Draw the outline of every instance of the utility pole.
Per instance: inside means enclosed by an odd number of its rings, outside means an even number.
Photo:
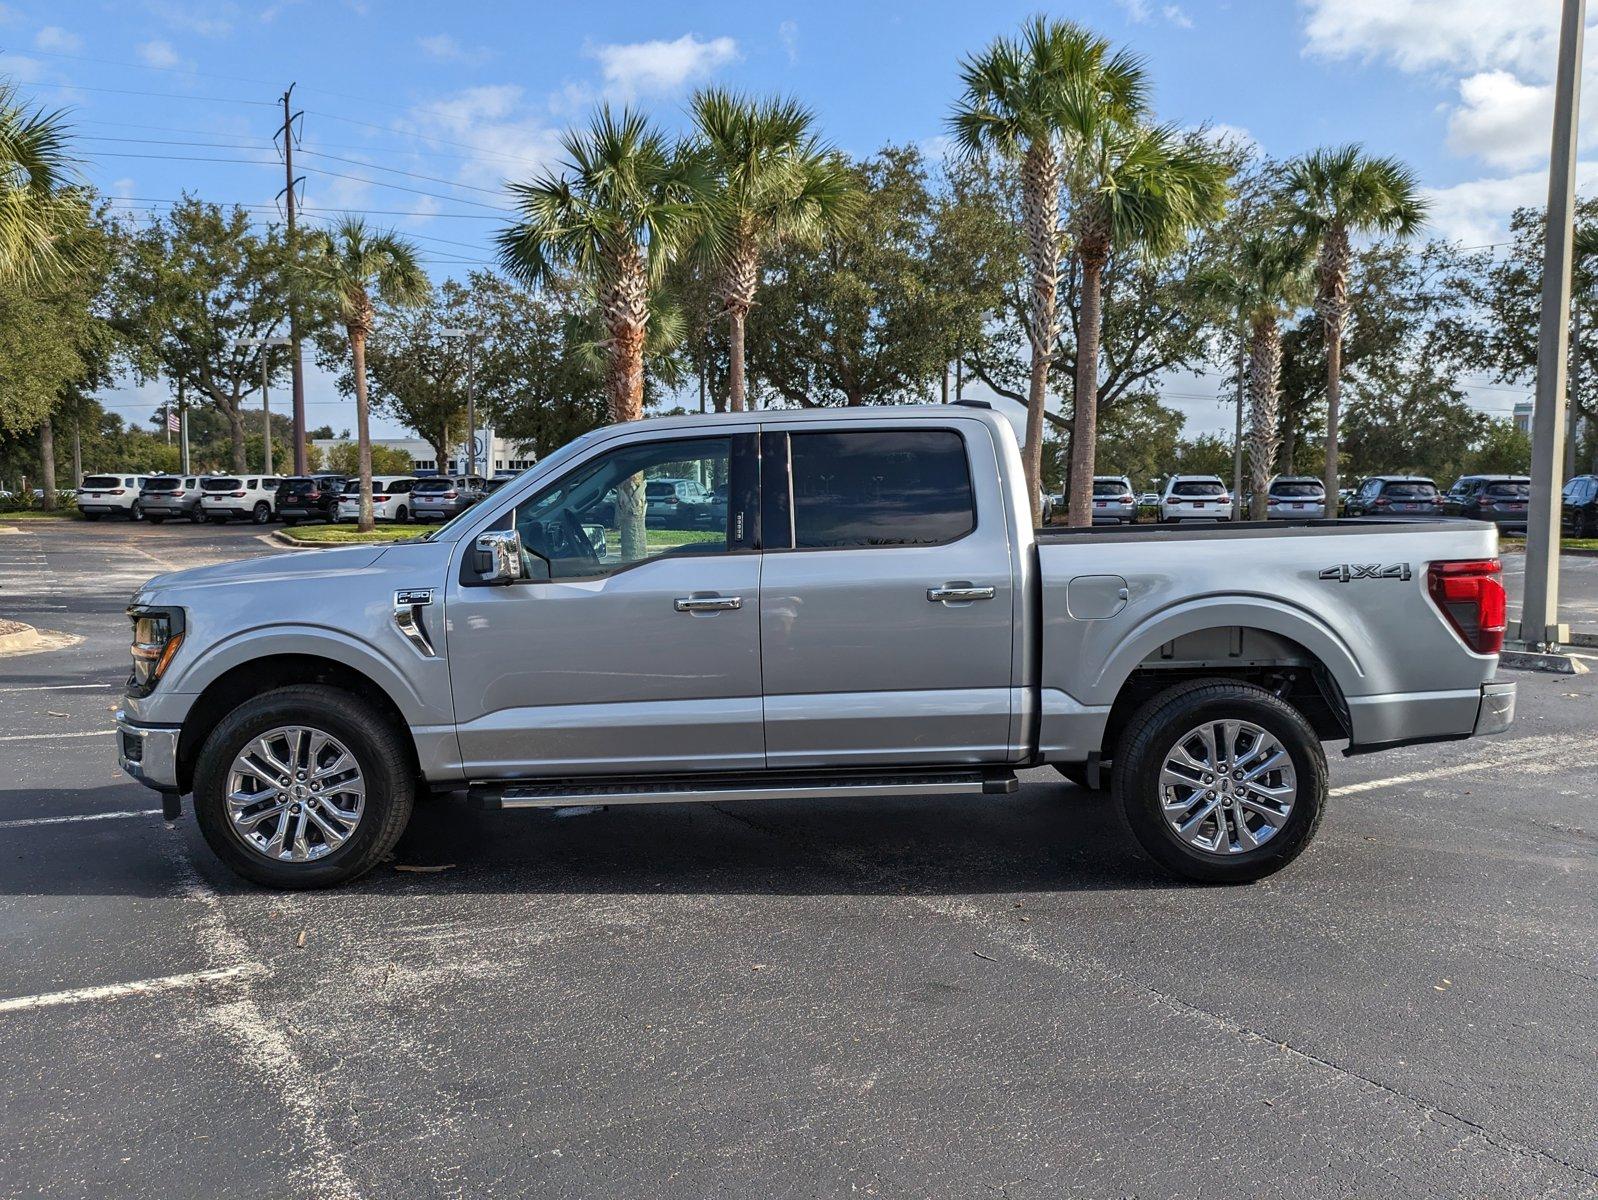
[[[1580,407],[1581,368],[1580,303],[1573,295],[1571,306],[1569,362],[1569,390],[1563,477],[1568,478],[1576,474],[1576,458],[1578,435],[1578,415]]]
[[[273,474],[273,459],[270,410],[268,389],[270,349],[274,347],[292,346],[292,339],[283,337],[257,337],[237,339],[232,343],[239,348],[259,348],[261,360],[261,381],[263,408],[263,473],[269,476]]]
[[[291,363],[294,473],[301,476],[308,474],[304,384],[297,297],[298,288],[297,271],[296,201],[295,190],[298,181],[294,175],[292,155],[294,121],[303,117],[303,113],[291,112],[291,97],[295,84],[291,84],[282,97],[283,115],[282,137],[286,184],[282,194],[285,204],[287,249],[289,258],[288,300],[289,336]]]
[[[1525,591],[1518,641],[1528,648],[1541,649],[1568,640],[1567,630],[1558,623],[1563,445],[1566,433],[1564,415],[1572,269],[1572,226],[1581,62],[1586,0],[1564,0],[1556,77],[1543,272],[1536,390],[1533,417],[1532,485],[1528,513]]]

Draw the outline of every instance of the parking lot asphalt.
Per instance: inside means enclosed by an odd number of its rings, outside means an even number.
[[[153,572],[271,550],[249,529],[39,523],[0,536],[0,614],[82,637],[77,646],[0,662],[0,1196],[432,1197],[437,1196],[1571,1197],[1598,1194],[1598,824],[1598,673],[1571,678],[1519,673],[1520,717],[1506,736],[1332,761],[1334,796],[1316,845],[1283,874],[1247,888],[1199,888],[1173,883],[1142,859],[1107,800],[1038,770],[1008,797],[646,807],[573,815],[477,812],[445,800],[421,807],[392,864],[342,892],[285,895],[251,889],[217,866],[188,816],[168,828],[151,793],[118,774],[108,721],[126,671],[127,595]]]

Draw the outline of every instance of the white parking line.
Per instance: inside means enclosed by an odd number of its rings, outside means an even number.
[[[27,740],[53,740],[69,738],[77,738],[111,736],[115,734],[117,730],[96,730],[94,731],[62,732],[26,734],[0,735],[0,742],[7,742]]]
[[[44,685],[0,688],[0,694],[10,694],[28,692],[61,691],[70,690],[105,690],[118,685],[108,683],[93,683],[89,684],[61,685]]]
[[[105,820],[135,818],[161,814],[160,807],[141,810],[126,810],[89,814],[40,818],[0,820],[0,830]]]
[[[1563,768],[1596,765],[1591,754],[1562,757],[1555,756],[1557,750],[1564,748],[1590,750],[1592,743],[1591,737],[1570,737],[1562,735],[1553,735],[1546,738],[1527,738],[1512,744],[1516,749],[1490,756],[1390,777],[1347,784],[1330,789],[1330,795],[1337,796],[1357,794],[1384,788],[1473,773],[1500,767],[1545,761]]]
[[[251,963],[123,983],[75,989],[53,993],[0,999],[0,1013],[28,1010],[76,1003],[117,999],[232,979],[241,975],[259,973],[263,969]]]

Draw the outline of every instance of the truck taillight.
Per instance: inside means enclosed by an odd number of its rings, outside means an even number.
[[[1497,559],[1434,562],[1428,565],[1428,590],[1432,599],[1468,647],[1481,654],[1497,654],[1502,650],[1507,624],[1506,594],[1501,579],[1501,562]]]

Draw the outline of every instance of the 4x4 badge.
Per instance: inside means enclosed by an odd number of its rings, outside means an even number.
[[[1408,582],[1412,577],[1410,563],[1391,564],[1393,565],[1369,564],[1342,564],[1322,569],[1319,573],[1319,580],[1347,583],[1353,580],[1368,579],[1395,579]]]

